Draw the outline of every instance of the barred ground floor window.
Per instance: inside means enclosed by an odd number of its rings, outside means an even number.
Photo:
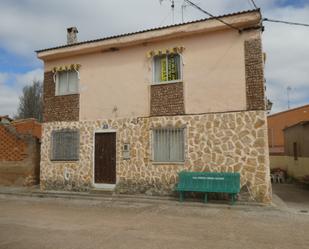
[[[184,128],[164,128],[162,129],[153,129],[153,160],[156,162],[184,162]]]
[[[79,160],[79,132],[76,130],[70,130],[64,129],[66,130],[53,131],[52,134],[52,143],[51,160],[56,161],[75,161]]]

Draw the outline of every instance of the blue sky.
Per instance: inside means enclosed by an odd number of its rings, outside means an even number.
[[[281,0],[283,1],[278,1],[278,5],[281,6],[288,6],[303,7],[307,4],[308,4],[308,0]]]
[[[160,5],[159,0],[132,0],[128,1],[120,0],[43,0],[0,0],[0,115],[7,114],[12,115],[17,112],[18,98],[21,93],[22,87],[29,84],[34,80],[43,80],[43,63],[36,58],[35,50],[59,45],[66,43],[66,27],[77,26],[79,30],[79,41],[86,40],[158,26],[172,24],[172,17],[169,2],[164,0]],[[265,74],[267,82],[267,95],[274,103],[273,113],[287,108],[287,86],[291,87],[290,97],[291,107],[294,107],[309,103],[309,28],[269,23],[264,22],[265,30],[263,34],[263,47],[268,56],[265,67]],[[261,7],[263,16],[270,18],[309,23],[309,0],[255,0],[256,4]],[[252,9],[252,5],[249,0],[192,0],[208,11],[216,15],[224,14],[237,11]],[[204,14],[191,7],[185,7],[185,21],[204,18]],[[181,5],[184,0],[176,0],[175,15],[175,22],[181,22]]]

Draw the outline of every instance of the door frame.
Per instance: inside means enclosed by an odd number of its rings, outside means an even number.
[[[95,130],[93,134],[93,150],[92,161],[93,159],[92,168],[92,186],[97,189],[109,189],[111,190],[115,188],[116,184],[101,184],[95,183],[95,135],[98,133],[115,133],[116,137],[115,136],[116,141],[115,145],[116,155],[115,169],[116,175],[116,182],[117,184],[117,130],[113,129],[98,129],[100,130]]]

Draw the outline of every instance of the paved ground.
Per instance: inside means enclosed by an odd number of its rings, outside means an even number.
[[[309,213],[309,187],[306,187],[302,185],[296,184],[273,184],[273,192],[283,201],[286,208],[290,211],[295,213],[300,212]]]
[[[191,206],[169,201],[158,203],[138,203],[119,201],[77,200],[13,196],[0,195],[0,248],[35,249],[51,248],[55,249],[80,248],[84,249],[91,248],[132,248],[136,249],[158,248],[162,249],[185,248],[195,249],[204,248],[218,248],[231,249],[236,248],[247,249],[264,248],[296,249],[308,248],[309,242],[309,215],[305,213],[295,213],[285,209],[281,210],[273,207],[241,206],[232,207],[225,205],[218,207],[214,205],[203,205]]]

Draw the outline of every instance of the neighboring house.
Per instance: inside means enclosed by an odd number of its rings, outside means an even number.
[[[256,200],[266,202],[271,201],[271,189],[269,169],[269,158],[264,89],[263,60],[261,37],[261,15],[259,9],[221,16],[222,20],[240,29],[240,32],[213,18],[83,42],[76,42],[77,28],[68,28],[68,44],[61,46],[37,51],[38,58],[44,60],[44,118],[41,157],[41,189],[60,189],[82,191],[92,188],[111,188],[119,192],[169,195],[173,193],[178,173],[183,170],[194,171],[240,172],[242,187],[247,188]]]
[[[13,122],[13,119],[12,119],[7,115],[3,116],[0,116],[0,124],[10,124],[12,120]]]
[[[291,109],[281,112],[273,114],[268,116],[267,120],[268,124],[268,129],[269,147],[270,155],[284,155],[284,134],[283,130],[287,127],[295,124],[301,121],[305,120],[309,120],[309,105],[305,105],[303,106]]]
[[[18,186],[27,185],[27,186],[39,183],[40,150],[41,124],[32,119],[17,120],[15,121],[7,116],[0,116],[0,185]]]
[[[288,175],[297,178],[301,178],[305,176],[309,176],[309,120],[305,121],[302,121],[298,123],[288,127],[284,128],[285,152],[285,163],[284,168],[286,168]]]
[[[296,124],[305,120],[309,120],[309,105],[305,105],[303,106],[291,109],[281,112],[273,114],[268,116],[267,120],[268,124],[268,131],[270,158],[270,169],[277,169],[279,168],[288,171],[288,167],[293,167],[294,161],[290,159],[289,155],[285,149],[286,148],[285,143],[284,132],[285,128],[292,126]],[[290,175],[290,172],[286,172]]]

